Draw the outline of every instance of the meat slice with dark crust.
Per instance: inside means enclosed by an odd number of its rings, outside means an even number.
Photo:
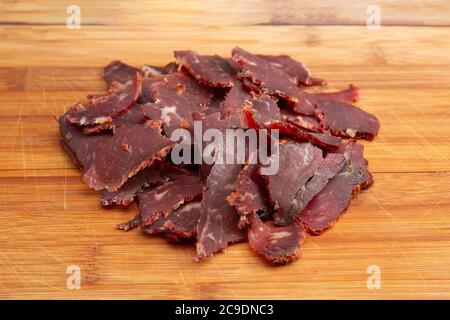
[[[314,78],[310,77],[310,73],[308,69],[301,63],[293,59],[287,55],[255,55],[269,62],[275,67],[280,69],[287,73],[299,86],[315,86],[324,84],[324,81],[322,79]]]
[[[249,244],[251,248],[263,257],[267,261],[274,264],[286,264],[292,262],[300,256],[300,248],[304,237],[302,228],[300,224],[296,222],[293,223],[288,226],[277,226],[271,221],[263,222],[256,214],[248,233]]]
[[[117,191],[113,192],[106,190],[102,190],[101,195],[101,202],[103,206],[120,205],[124,206],[128,206],[142,190],[148,187],[157,185],[162,183],[168,178],[161,175],[161,169],[157,166],[153,166],[144,169],[126,181]]]
[[[322,101],[316,111],[316,116],[320,121],[321,125],[325,130],[329,130],[333,135],[351,138],[360,138],[369,140],[373,140],[378,133],[380,126],[378,119],[374,116],[351,104],[329,100]]]
[[[98,144],[95,149],[95,157],[90,166],[83,175],[83,180],[92,188],[96,190],[106,189],[111,192],[115,191],[119,188],[130,178],[146,167],[151,166],[154,162],[163,158],[171,149],[175,143],[167,138],[161,135],[161,121],[149,121],[143,125],[128,125],[120,127],[116,130],[111,138]]]
[[[166,217],[175,210],[184,204],[201,198],[203,188],[203,184],[200,177],[184,170],[173,168],[174,169],[166,173],[170,178],[164,183],[155,188],[146,190],[140,194],[138,198],[139,202],[139,213],[141,217],[141,227],[146,227],[151,225],[157,221],[162,217]]]
[[[227,196],[236,190],[236,180],[242,165],[222,164],[215,163],[207,179],[206,186],[203,193],[203,198],[201,208],[201,214],[198,226],[197,239],[197,248],[196,261],[203,260],[217,252],[223,250],[231,243],[239,242],[245,240],[246,236],[245,232],[238,228],[239,216],[235,208],[229,205],[226,199]]]
[[[270,201],[274,207],[274,212],[273,217],[275,224],[284,226],[289,225],[294,221],[294,212],[292,212],[292,208],[295,203],[295,199],[297,195],[316,171],[322,163],[323,159],[322,151],[318,148],[309,143],[300,143],[292,141],[282,141],[279,146],[279,150],[278,154],[272,155],[269,161],[277,161],[279,170],[274,174],[263,176],[267,183],[267,187]]]
[[[114,60],[109,65],[104,68],[104,78],[107,84],[108,88],[113,86],[113,82],[117,82],[123,85],[133,80],[139,70],[139,69],[135,68],[124,63],[118,60]]]
[[[109,93],[101,95],[89,95],[87,104],[78,103],[74,104],[66,114],[67,119],[72,123],[80,125],[89,125],[109,123],[132,107],[133,105],[139,97],[141,90],[142,81],[140,73],[136,71],[134,79],[123,84],[117,82],[113,82],[109,90]]]
[[[188,129],[192,127],[193,120],[192,113],[204,113],[213,95],[212,91],[199,85],[192,79],[180,73],[173,73],[166,76],[163,81],[157,82],[149,86],[149,95],[153,103],[142,106],[142,110],[144,114],[151,119],[159,119],[163,121],[163,127],[166,135],[170,136],[175,129],[182,128]]]
[[[298,101],[297,97],[299,90],[295,83],[290,78],[288,74],[282,70],[273,66],[271,63],[240,48],[234,48],[232,51],[232,55],[233,61],[241,67],[242,67],[241,76],[251,81],[255,86],[259,86],[261,90],[270,94],[294,103]]]
[[[199,201],[195,201],[183,205],[165,217],[160,218],[150,226],[143,228],[143,231],[149,234],[162,234],[168,241],[178,241],[196,238],[197,232],[197,226],[201,211],[200,212],[201,202]]]
[[[189,50],[184,50],[182,51],[175,51],[174,54],[179,64],[188,70],[188,71],[196,80],[205,85],[216,87],[233,87],[236,72],[232,66],[223,58],[217,55],[200,55],[193,51]]]
[[[350,142],[347,152],[350,156],[350,161],[342,170],[329,181],[326,185],[309,203],[302,212],[299,219],[309,232],[313,234],[319,234],[323,232],[331,226],[347,208],[351,199],[352,195],[357,193],[362,189],[367,188],[373,184],[373,179],[367,167],[369,163],[363,157],[364,146],[355,142]]]

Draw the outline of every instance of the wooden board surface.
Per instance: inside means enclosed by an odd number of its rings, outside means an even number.
[[[67,30],[66,25],[68,1],[18,1],[0,1],[0,298],[261,298],[357,298],[450,298],[450,6],[448,1],[379,1],[382,25],[380,30],[369,30],[366,26],[368,0],[353,6],[353,1],[238,1],[234,6],[225,1],[76,1],[82,12],[81,30]],[[122,233],[114,230],[114,226],[132,216],[136,208],[103,210],[98,196],[81,182],[79,173],[59,146],[55,116],[60,114],[72,103],[90,93],[100,92],[106,88],[101,78],[101,68],[115,58],[133,64],[163,64],[171,60],[173,49],[191,48],[201,52],[225,55],[236,45],[258,53],[285,53],[299,59],[309,66],[314,75],[326,78],[332,90],[354,83],[361,88],[360,106],[378,116],[382,125],[379,137],[365,146],[376,185],[358,196],[336,226],[320,237],[307,237],[300,260],[283,268],[264,265],[250,250],[247,244],[237,244],[201,264],[193,262],[194,248],[190,245],[172,245],[159,238],[144,236],[138,232]],[[66,285],[67,269],[71,264],[81,268],[81,289],[69,290]],[[368,266],[378,266],[381,272],[381,289],[371,289],[366,286]]]

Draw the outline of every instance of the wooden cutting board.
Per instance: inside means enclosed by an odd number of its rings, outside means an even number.
[[[81,30],[71,30],[66,28],[67,4],[60,1],[9,1],[0,2],[0,298],[258,298],[262,299],[303,298],[450,298],[450,4],[445,0],[413,1],[401,0],[392,5],[386,0],[377,1],[381,12],[381,28],[377,30],[366,28],[367,8],[372,1],[307,1],[148,1],[76,1],[81,10]],[[160,238],[146,236],[137,232],[124,233],[114,230],[115,225],[133,216],[136,207],[101,209],[98,194],[82,184],[80,174],[60,147],[55,117],[87,94],[105,91],[101,68],[115,58],[137,66],[146,63],[161,65],[172,60],[172,50],[190,48],[206,54],[216,53],[226,56],[235,45],[257,53],[289,54],[307,64],[314,75],[328,80],[330,90],[343,88],[352,82],[361,88],[360,107],[379,116],[383,128],[375,141],[366,143],[366,155],[375,178],[374,186],[356,197],[347,212],[333,228],[321,236],[306,238],[299,261],[283,267],[268,266],[252,253],[246,243],[235,245],[203,263],[193,262],[194,248],[188,244],[173,245]],[[81,289],[67,287],[68,272],[80,267]],[[367,284],[379,270],[379,289]]]

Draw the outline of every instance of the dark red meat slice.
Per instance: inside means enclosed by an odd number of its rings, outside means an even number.
[[[150,121],[144,125],[128,125],[118,128],[115,132],[113,137],[95,146],[95,150],[90,150],[95,156],[89,168],[84,174],[83,179],[90,187],[96,190],[106,189],[109,191],[115,191],[119,188],[131,177],[146,167],[163,158],[171,149],[175,143],[161,135],[161,122]]]
[[[139,213],[141,217],[141,226],[146,227],[151,225],[157,221],[160,217],[166,217],[175,210],[185,203],[200,199],[202,194],[203,184],[199,177],[184,170],[177,170],[174,168],[173,172],[168,172],[169,176],[169,180],[153,189],[149,189],[142,192],[139,196]]]
[[[308,86],[323,85],[323,79],[311,78],[310,75],[309,70],[301,63],[293,59],[287,55],[256,55],[259,57],[267,61],[273,65],[273,66],[282,70],[290,76],[298,85]]]
[[[101,202],[103,206],[117,205],[128,206],[142,190],[148,187],[157,185],[162,183],[168,178],[161,175],[161,171],[159,167],[154,166],[146,168],[138,173],[134,176],[127,180],[122,187],[120,187],[117,191],[113,192],[106,190],[102,190],[101,195]]]
[[[350,157],[349,163],[336,175],[330,180],[322,190],[313,198],[302,212],[300,216],[300,220],[305,227],[313,234],[320,234],[331,226],[348,207],[352,194],[357,194],[359,190],[364,189],[372,185],[373,181],[372,176],[367,169],[368,163],[363,157],[363,145],[355,143],[350,143],[349,147]]]
[[[230,204],[234,206],[240,215],[240,219],[238,225],[240,229],[244,228],[251,223],[252,218],[255,214],[270,213],[271,208],[267,200],[267,191],[265,188],[265,183],[259,173],[260,166],[256,164],[247,163],[238,175],[236,186],[236,192],[233,192],[227,199]]]
[[[329,153],[325,158],[309,180],[297,193],[292,204],[291,212],[294,217],[298,217],[307,204],[311,201],[311,199],[323,189],[329,180],[339,173],[344,166],[347,162],[347,160],[343,154],[337,153]]]
[[[298,101],[297,97],[299,90],[295,83],[293,83],[288,74],[279,68],[274,67],[271,63],[240,48],[234,48],[232,51],[232,57],[234,62],[242,68],[241,76],[249,80],[257,86],[261,87],[263,91],[294,103]]]
[[[371,140],[377,135],[380,127],[378,119],[374,116],[353,105],[341,102],[327,100],[321,102],[319,107],[316,111],[316,115],[324,129],[329,130],[334,135],[352,138],[359,138]]]
[[[312,116],[306,116],[298,114],[289,110],[283,109],[281,110],[282,114],[281,119],[284,121],[289,122],[293,124],[302,129],[314,132],[318,132],[319,133],[323,131],[323,130],[319,122],[316,117]]]
[[[227,196],[236,190],[236,180],[241,169],[241,165],[222,164],[215,163],[207,179],[206,187],[203,194],[203,198],[201,208],[201,214],[198,226],[198,238],[196,260],[203,260],[213,254],[226,248],[228,244],[243,241],[246,237],[244,231],[238,228],[239,216],[235,208],[229,205],[226,199]]]
[[[316,133],[303,130],[296,126],[286,121],[271,121],[264,123],[259,123],[254,119],[253,112],[250,108],[246,108],[244,111],[247,123],[250,128],[256,128],[254,129],[265,128],[271,130],[276,129],[281,134],[287,135],[296,139],[300,141],[308,141],[315,145],[320,147],[329,151],[333,151],[338,150],[341,146],[342,142],[340,138],[336,137],[326,134]]]
[[[151,119],[161,119],[164,124],[164,130],[167,136],[170,136],[173,131],[178,128],[184,128],[188,129],[192,127],[192,112],[204,113],[213,95],[212,91],[202,87],[193,80],[186,76],[180,73],[173,73],[166,76],[163,81],[152,84],[149,89],[151,98],[153,102],[142,107],[143,113]]]
[[[252,99],[251,94],[243,87],[243,83],[240,81],[236,81],[234,85],[227,94],[224,101],[222,105],[222,111],[230,126],[231,127],[241,127],[242,124],[241,121],[242,116],[240,112],[245,102]]]
[[[249,244],[251,248],[261,255],[268,262],[275,264],[285,264],[291,262],[299,257],[301,244],[304,237],[301,225],[299,223],[295,222],[288,226],[284,227],[275,225],[272,221],[263,222],[256,214],[255,216],[248,234]]]
[[[321,164],[323,160],[322,151],[318,148],[309,143],[301,143],[290,141],[285,141],[280,143],[278,157],[271,157],[271,161],[278,161],[278,170],[276,174],[272,175],[263,176],[266,181],[269,194],[269,198],[274,207],[275,211],[273,217],[276,224],[285,226],[291,224],[294,219],[294,215],[292,208],[294,204],[295,198],[308,181],[314,174]]]
[[[304,91],[299,91],[297,96],[298,102],[291,105],[291,110],[296,113],[304,115],[311,116],[315,115],[316,108],[321,105],[321,101],[328,100],[338,101],[345,102],[357,102],[359,95],[358,88],[352,85],[351,84],[348,88],[337,92],[311,93]]]
[[[142,114],[141,105],[135,104],[123,114],[118,117],[111,122],[107,123],[99,124],[95,125],[85,126],[83,130],[85,134],[95,133],[99,132],[103,130],[113,130],[120,126],[126,125],[139,124],[143,124],[149,119]]]
[[[113,82],[117,82],[121,84],[125,84],[132,81],[135,77],[137,72],[139,72],[139,69],[135,68],[124,63],[120,61],[116,60],[117,61],[112,61],[109,65],[104,68],[104,78],[107,83],[108,88],[113,86]]]
[[[72,123],[82,125],[90,125],[107,123],[112,121],[130,108],[138,98],[140,94],[142,81],[140,73],[136,72],[133,80],[123,84],[119,84],[118,82],[114,82],[108,94],[90,96],[87,104],[78,103],[74,104],[66,114],[67,119]]]
[[[193,51],[186,50],[184,51],[175,51],[174,53],[177,60],[180,65],[187,69],[190,74],[198,81],[203,84],[214,87],[233,87],[236,72],[232,66],[223,58],[217,55],[210,56],[208,55],[200,55]]]
[[[168,216],[159,218],[156,222],[149,226],[144,228],[143,231],[149,234],[162,234],[167,239],[171,241],[177,241],[196,238],[197,230],[197,226],[201,211],[200,210],[201,202],[197,201],[185,204],[168,215]]]
[[[86,135],[84,134],[82,129],[70,123],[64,114],[58,120],[60,133],[62,137],[61,144],[68,153],[74,163],[83,171],[87,170],[91,165],[96,155],[97,146],[108,140],[112,137],[110,134]]]

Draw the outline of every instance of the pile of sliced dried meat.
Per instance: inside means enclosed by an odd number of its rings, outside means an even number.
[[[137,216],[117,227],[123,230],[138,228],[147,234],[160,234],[170,241],[191,240],[196,241],[196,260],[202,260],[234,243],[248,240],[251,248],[271,263],[280,264],[291,262],[299,256],[300,248],[306,233],[320,234],[330,227],[345,211],[353,195],[372,184],[373,180],[363,156],[363,146],[353,139],[372,140],[377,134],[380,126],[377,118],[352,104],[358,99],[358,90],[353,84],[339,92],[318,92],[311,87],[325,86],[324,80],[312,77],[306,67],[288,56],[255,55],[240,48],[233,48],[231,59],[213,55],[201,55],[192,51],[175,51],[175,61],[163,67],[145,65],[139,69],[117,61],[110,63],[103,72],[109,92],[87,96],[86,101],[76,103],[58,119],[62,138],[60,143],[82,172],[85,183],[91,188],[101,191],[102,206],[127,206],[135,202],[138,208]],[[174,164],[169,154],[179,141],[170,140],[172,132],[180,127],[192,131],[194,121],[201,121],[203,128],[254,130],[279,130],[280,138],[277,150],[278,171],[271,175],[264,175],[261,169],[276,158],[269,157],[269,163],[263,164],[246,159],[245,163]]]

